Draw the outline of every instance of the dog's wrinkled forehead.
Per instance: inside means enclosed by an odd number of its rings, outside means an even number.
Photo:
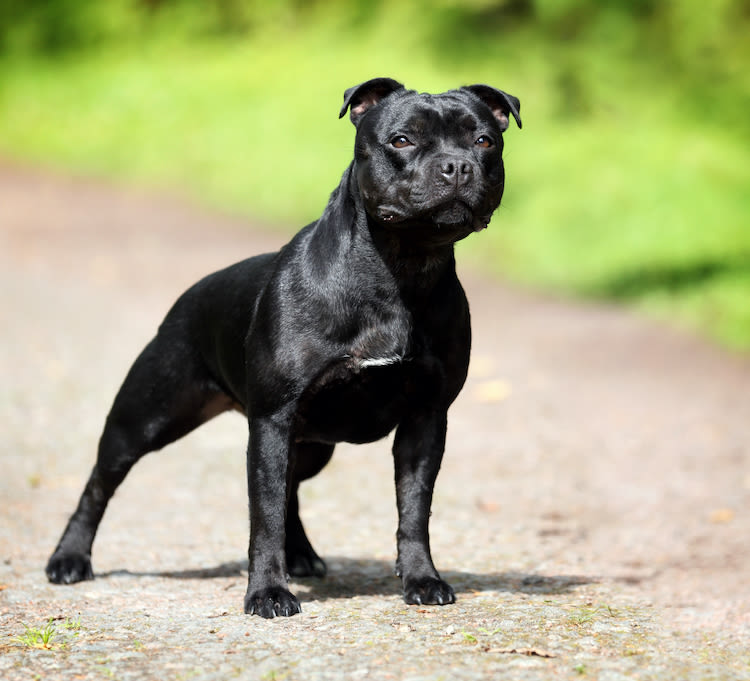
[[[489,109],[480,105],[470,95],[456,91],[439,94],[420,93],[406,91],[402,94],[390,97],[381,102],[364,116],[359,127],[359,134],[374,135],[378,138],[396,133],[409,131],[423,135],[434,134],[444,134],[448,135],[457,130],[475,130],[480,126],[500,132],[499,125]]]
[[[508,128],[511,115],[521,128],[520,103],[516,97],[496,88],[480,84],[467,86],[440,94],[418,93],[407,89],[399,82],[389,78],[376,78],[346,90],[343,105],[338,116],[343,117],[349,109],[352,122],[358,128],[366,123],[368,128],[373,129],[379,121],[399,122],[388,117],[399,117],[412,115],[417,112],[431,111],[444,116],[451,111],[456,117],[462,110],[467,116],[472,115],[490,122],[488,116],[495,119],[501,133]]]

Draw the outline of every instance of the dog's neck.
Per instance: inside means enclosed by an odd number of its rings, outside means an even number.
[[[343,174],[341,184],[334,192],[322,219],[331,211],[338,215],[333,224],[351,225],[353,240],[365,240],[374,250],[402,288],[430,290],[444,274],[455,270],[454,244],[426,245],[412,235],[427,228],[434,229],[434,225],[423,225],[416,222],[412,225],[404,224],[395,229],[387,227],[367,213],[356,179],[355,162]]]
[[[383,228],[383,226],[368,216],[368,230],[372,244],[395,277],[412,287],[421,285],[429,288],[445,271],[455,269],[454,248],[452,244],[427,248],[408,238],[409,226],[404,226],[398,231]]]

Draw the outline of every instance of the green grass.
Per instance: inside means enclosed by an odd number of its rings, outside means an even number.
[[[55,637],[57,633],[53,622],[53,618],[50,618],[44,627],[34,627],[24,624],[25,631],[23,635],[16,637],[16,641],[30,648],[50,650],[53,646],[52,641]]]
[[[421,22],[416,6],[393,5],[361,26],[331,11],[309,19],[311,25],[255,32],[252,39],[225,38],[133,40],[48,58],[21,56],[0,58],[0,156],[74,172],[180,192],[223,210],[257,217],[292,229],[318,216],[352,154],[354,129],[337,116],[344,88],[371,77],[388,74],[417,89],[437,91],[473,82],[488,82],[520,97],[524,127],[506,132],[507,196],[488,230],[461,243],[462,257],[488,271],[534,287],[576,295],[618,300],[701,331],[731,347],[750,349],[750,169],[747,157],[750,130],[744,113],[750,103],[750,80],[740,65],[747,50],[726,38],[721,73],[688,69],[641,47],[659,39],[607,14],[577,39],[551,38],[538,27],[521,25],[497,35],[468,24],[451,25],[451,2],[444,2],[440,21]],[[556,18],[548,7],[547,22]]]

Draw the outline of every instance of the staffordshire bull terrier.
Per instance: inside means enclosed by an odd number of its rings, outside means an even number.
[[[340,118],[348,112],[356,128],[355,155],[319,219],[304,228],[279,252],[255,256],[203,278],[179,298],[128,373],[107,418],[90,478],[45,571],[51,582],[67,584],[93,578],[90,550],[109,499],[140,457],[165,446],[224,411],[235,409],[247,415],[250,433],[247,457],[250,526],[248,583],[244,612],[268,618],[300,613],[300,602],[288,589],[289,576],[324,576],[327,567],[310,544],[299,516],[298,486],[326,466],[337,442],[370,443],[396,430],[393,446],[398,517],[396,574],[402,578],[404,600],[410,604],[447,604],[455,601],[454,591],[438,574],[431,557],[428,528],[433,489],[444,451],[448,409],[462,388],[468,371],[471,336],[468,303],[455,271],[454,243],[486,227],[504,191],[503,136],[512,115],[520,129],[519,99],[487,85],[473,85],[435,95],[408,90],[391,78],[376,78],[346,90]]]

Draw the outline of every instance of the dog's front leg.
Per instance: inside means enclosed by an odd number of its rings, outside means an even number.
[[[434,485],[440,466],[445,444],[447,417],[445,410],[414,414],[402,423],[397,430],[393,447],[397,502],[399,521],[397,534],[398,552],[396,567],[397,573],[402,579],[405,602],[413,604],[446,604],[455,602],[454,590],[441,579],[432,561],[429,540],[429,519]]]
[[[249,572],[248,587],[244,603],[245,612],[268,618],[293,615],[301,611],[299,600],[289,591],[285,553],[285,518],[293,463],[290,459],[290,436],[289,417],[278,415],[273,417],[251,420],[247,463],[250,515]]]

